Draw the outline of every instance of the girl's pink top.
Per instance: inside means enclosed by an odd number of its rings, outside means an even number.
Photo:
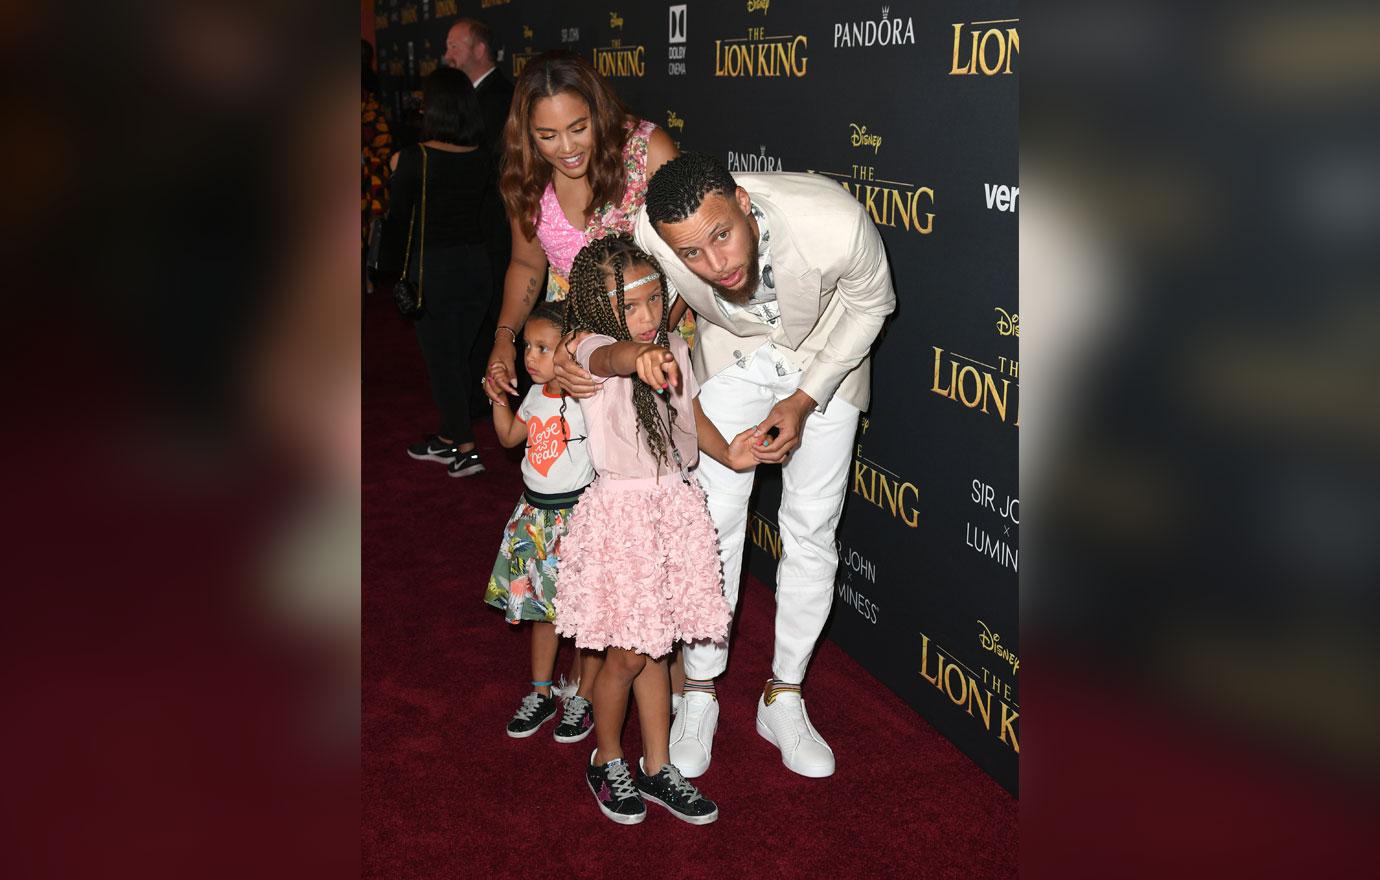
[[[669,465],[659,462],[647,445],[645,433],[638,421],[632,398],[633,387],[638,378],[617,376],[603,379],[601,389],[592,397],[580,401],[588,436],[588,451],[595,468],[601,478],[611,479],[680,478],[679,471],[673,457]],[[682,462],[687,472],[698,463],[697,435],[693,400],[699,395],[699,387],[691,368],[689,346],[679,335],[671,333],[668,346],[681,372],[680,389],[670,393],[670,402],[677,412],[671,433]],[[575,359],[588,371],[590,359],[597,349],[614,343],[615,339],[602,335],[593,335],[584,339],[576,348]],[[662,419],[667,419],[666,404],[658,398],[657,409]]]
[[[608,203],[595,212],[584,229],[575,229],[569,222],[557,199],[553,183],[548,183],[540,201],[540,213],[537,219],[536,234],[552,268],[563,280],[568,278],[574,258],[587,243],[611,232],[633,233],[636,215],[645,205],[647,178],[648,140],[656,125],[646,119],[634,125],[630,123],[631,133],[624,147],[623,158],[626,171],[626,183],[623,198],[619,204]],[[564,290],[555,291],[548,287],[548,298],[564,298]]]

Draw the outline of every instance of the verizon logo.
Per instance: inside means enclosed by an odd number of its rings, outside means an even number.
[[[1020,191],[1019,187],[1011,187],[1004,185],[984,184],[986,205],[989,210],[997,210],[1005,212],[1015,213],[1017,208],[1017,202]]]

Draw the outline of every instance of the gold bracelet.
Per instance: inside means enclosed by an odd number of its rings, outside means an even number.
[[[498,331],[501,330],[505,330],[509,332],[512,337],[513,344],[516,345],[517,339],[516,331],[512,328],[505,325],[498,325],[494,335],[494,340],[497,341]]]

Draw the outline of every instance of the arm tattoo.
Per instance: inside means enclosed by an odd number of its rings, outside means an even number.
[[[536,277],[531,277],[528,282],[527,289],[524,295],[523,301],[525,305],[531,306],[535,299],[537,291],[538,281]]]

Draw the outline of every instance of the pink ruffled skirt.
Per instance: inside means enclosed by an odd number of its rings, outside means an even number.
[[[619,647],[655,657],[666,655],[676,641],[725,640],[732,615],[723,594],[717,535],[701,486],[672,477],[657,481],[596,479],[576,505],[562,547],[554,626],[560,634],[574,637],[579,648],[596,649]]]

